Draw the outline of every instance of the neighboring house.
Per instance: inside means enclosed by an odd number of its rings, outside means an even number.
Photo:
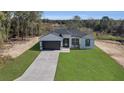
[[[93,34],[86,34],[86,33],[75,30],[70,29],[72,30],[70,30],[62,28],[58,29],[56,29],[45,36],[41,37],[40,40],[40,49],[43,50],[58,50],[64,47],[67,48],[78,48],[82,49],[89,48],[93,48],[94,46],[94,39]]]

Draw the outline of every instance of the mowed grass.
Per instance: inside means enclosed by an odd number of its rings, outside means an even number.
[[[68,80],[66,81],[73,80],[85,80],[89,81],[94,80],[94,81],[101,80],[124,80],[124,69],[114,60],[108,55],[98,48],[96,46],[94,49],[80,50],[71,50],[71,52],[69,53],[60,53],[58,66],[57,67],[56,75],[55,76],[55,80],[61,80],[59,81]]]
[[[30,49],[28,50],[20,56],[14,59],[9,62],[7,62],[7,64],[1,68],[0,69],[0,80],[5,80],[3,81],[8,80],[13,80],[17,78],[22,75],[25,71],[31,64],[33,62],[40,52],[39,43],[38,43]]]

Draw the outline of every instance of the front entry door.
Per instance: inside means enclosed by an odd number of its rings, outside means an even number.
[[[69,38],[64,38],[63,41],[63,47],[69,47]]]

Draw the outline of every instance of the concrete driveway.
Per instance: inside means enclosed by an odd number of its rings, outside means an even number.
[[[42,51],[32,64],[30,66],[24,73],[22,76],[15,80],[20,81],[53,81],[54,79],[55,74],[58,60],[59,55],[59,51]]]

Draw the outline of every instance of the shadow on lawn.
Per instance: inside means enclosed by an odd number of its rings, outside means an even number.
[[[31,48],[29,49],[32,51],[40,51],[40,47],[39,42],[36,44]]]

